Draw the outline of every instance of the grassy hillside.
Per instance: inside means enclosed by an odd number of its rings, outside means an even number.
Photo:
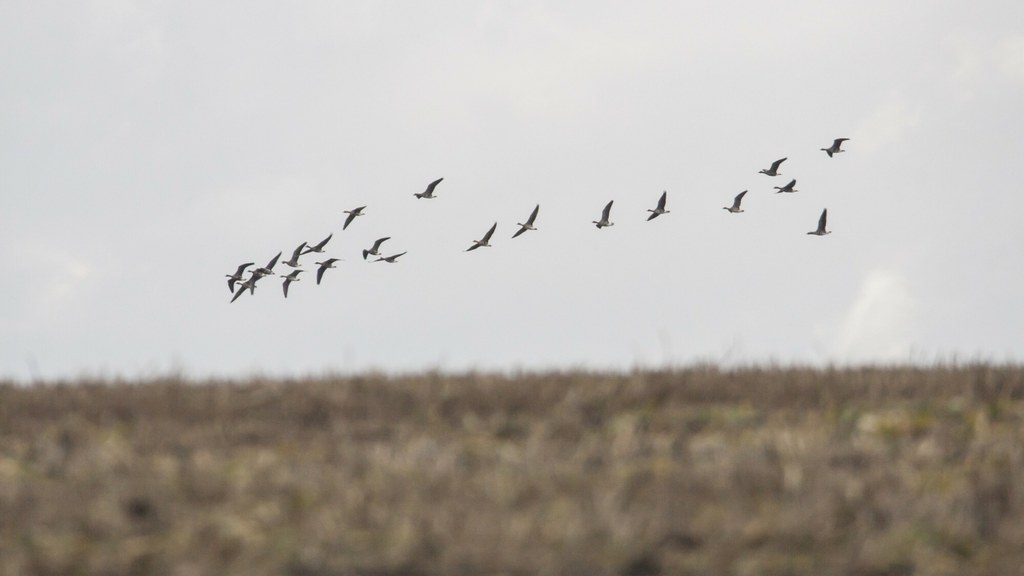
[[[81,382],[23,388],[0,384],[0,574],[279,575],[489,574],[626,575],[674,574],[797,575],[1021,574],[1024,569],[1024,368],[978,366],[961,368],[818,370],[782,369],[723,371],[709,368],[621,375],[565,374],[326,378],[296,381],[188,382],[169,379],[138,383]]]

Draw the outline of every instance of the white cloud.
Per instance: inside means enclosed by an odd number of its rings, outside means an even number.
[[[868,273],[864,278],[857,296],[841,322],[832,354],[839,360],[858,361],[908,360],[913,347],[913,330],[915,303],[906,280],[899,274],[891,271],[875,269]]]

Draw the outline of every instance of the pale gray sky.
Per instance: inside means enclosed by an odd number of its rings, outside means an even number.
[[[730,362],[925,362],[953,357],[1024,361],[1024,245],[1022,171],[1024,144],[1024,5],[1018,0],[979,2],[430,2],[103,2],[0,2],[0,264],[6,275],[0,309],[0,377],[151,374],[177,368],[194,375],[296,374],[373,369],[625,368],[707,360]],[[258,262],[335,232],[328,254],[346,259],[316,287],[311,265],[285,301],[277,278],[262,279],[256,294],[231,304],[224,276],[245,260]],[[395,265],[364,263],[358,252],[380,236],[391,236],[385,249],[410,252]],[[462,252],[496,220],[494,247]],[[590,223],[612,198],[614,227],[598,231]],[[831,160],[818,150],[840,136],[850,137],[846,152]],[[645,222],[662,189],[669,191],[669,215]],[[538,231],[509,237],[539,202]],[[365,204],[368,212],[342,234],[343,210]],[[826,206],[832,236],[807,236]],[[444,176],[434,201],[413,199],[430,180]],[[756,173],[783,155],[789,157],[777,179]],[[720,210],[746,188],[743,215]],[[798,178],[796,195],[772,194],[791,177]]]

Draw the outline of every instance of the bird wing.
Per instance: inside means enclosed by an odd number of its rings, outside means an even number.
[[[240,265],[237,269],[235,275],[237,276],[241,276],[246,267],[253,265],[254,265],[254,262],[248,262],[250,263],[245,263]]]
[[[322,241],[315,247],[318,249],[322,249],[331,239],[333,235],[333,233],[332,233]]]
[[[292,281],[290,277],[288,277],[284,280],[283,285],[283,293],[285,298],[287,298],[288,292],[288,288],[291,282]]]
[[[443,177],[430,183],[425,190],[424,194],[428,195],[432,195],[434,190],[439,183],[443,180]]]
[[[515,238],[524,233],[528,229],[524,226],[521,226],[517,232],[511,238]]]
[[[329,264],[328,263],[324,263],[318,268],[317,273],[317,277],[316,281],[317,285],[319,285],[321,281],[323,275]]]
[[[229,277],[228,280],[228,284],[229,290],[230,292],[234,292],[234,285],[236,281],[237,280],[233,277]]]
[[[838,138],[834,140],[833,145],[834,147],[838,149],[841,145],[841,144],[846,141],[850,139],[848,138]]]
[[[539,203],[532,212],[527,221],[527,224],[532,226],[534,223],[539,212]]]
[[[240,297],[240,295],[244,293],[247,287],[243,286],[242,286],[235,292],[234,296],[231,301],[231,303],[232,303]]]
[[[372,247],[372,251],[376,252],[384,241],[385,241],[391,238],[389,237],[382,237],[384,238],[380,238],[375,241]]]
[[[408,252],[401,252],[403,253],[396,254],[389,257],[391,262],[393,262],[398,258],[403,255],[407,253]]]
[[[301,254],[303,249],[305,248],[307,244],[306,242],[302,242],[292,253],[292,261],[296,261]]]
[[[614,201],[610,201],[604,208],[602,214],[602,220],[608,220],[610,216],[610,211],[612,207],[612,205]]]
[[[355,211],[351,211],[347,217],[343,225],[343,230],[347,229],[349,225],[355,218],[358,214],[359,213]]]
[[[771,167],[771,171],[774,171],[778,169],[782,162],[783,163],[786,159],[787,161],[788,157],[784,157],[772,163]]]
[[[788,190],[792,190],[796,183],[796,179],[792,179],[784,188]]]
[[[496,229],[496,221],[484,236],[482,240],[483,243],[487,243],[490,239]]]
[[[747,190],[744,190],[735,197],[733,206],[734,210],[739,208],[743,198],[747,192]]]
[[[650,211],[651,213],[647,219],[648,222],[658,216],[658,213],[655,211]]]
[[[476,242],[476,240],[473,245],[465,251],[472,251],[480,247],[480,242]]]
[[[823,232],[826,228],[827,218],[827,209],[824,209],[819,219],[818,226],[818,230]]]
[[[658,202],[657,209],[660,210],[664,210],[666,205],[667,197],[667,191],[663,191],[663,193],[660,198]]]
[[[283,252],[279,252],[267,265],[266,268],[269,269],[273,269]]]

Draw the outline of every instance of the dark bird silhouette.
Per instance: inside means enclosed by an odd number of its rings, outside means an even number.
[[[282,285],[283,289],[284,297],[287,298],[289,286],[292,282],[299,281],[298,275],[304,271],[300,269],[292,271],[289,275],[280,275],[285,278]]]
[[[747,192],[747,190],[744,190],[735,197],[733,203],[731,207],[722,207],[731,213],[740,213],[745,211],[740,208],[742,200],[744,196]]]
[[[647,211],[652,213],[647,219],[648,222],[653,219],[662,214],[666,214],[671,212],[665,209],[667,198],[667,191],[663,191],[663,193],[659,199],[658,203],[656,208],[652,210],[648,209]]]
[[[272,258],[266,266],[258,268],[253,271],[253,275],[257,275],[261,277],[270,275],[273,273],[273,269],[283,252],[279,252],[276,256]]]
[[[334,233],[332,233],[319,243],[313,246],[308,246],[301,254],[316,253],[323,253],[326,245],[331,239]]]
[[[254,262],[250,262],[239,265],[236,271],[232,274],[225,275],[228,279],[228,283],[229,291],[234,292],[234,283],[242,281],[242,275],[245,269],[249,266],[254,265]]]
[[[473,245],[465,251],[471,251],[476,249],[480,247],[490,247],[489,241],[491,237],[495,231],[496,227],[496,221],[492,226],[480,240],[475,240]]]
[[[780,187],[773,187],[778,191],[775,193],[790,193],[799,192],[794,187],[796,183],[796,179],[792,179],[791,181],[784,186]]]
[[[824,209],[819,218],[817,229],[806,233],[809,235],[823,236],[832,233],[826,230],[827,216],[827,209]]]
[[[762,169],[759,173],[768,175],[773,177],[781,174],[778,170],[779,166],[788,158],[782,158],[777,160],[771,164],[770,168],[766,169]]]
[[[335,268],[334,263],[340,260],[337,258],[330,258],[322,262],[315,262],[319,267],[317,271],[317,285],[319,285],[323,276],[325,271],[330,268]]]
[[[395,254],[390,256],[378,258],[375,262],[379,262],[382,261],[390,263],[395,263],[398,258],[408,252],[401,252],[403,253]]]
[[[534,209],[525,223],[517,223],[520,228],[511,238],[515,238],[529,230],[535,230],[537,229],[534,225],[536,219],[539,211],[539,203]]]
[[[819,149],[826,152],[830,158],[833,157],[834,154],[844,152],[841,148],[842,143],[849,140],[849,138],[837,138],[829,148],[825,148]]]
[[[362,252],[365,261],[369,255],[380,256],[379,249],[382,243],[391,237],[384,237],[376,240],[372,246],[369,250],[364,249]]]
[[[290,259],[282,263],[293,268],[297,268],[299,265],[299,258],[307,244],[306,242],[303,242],[294,250]]]
[[[592,221],[596,226],[599,229],[603,227],[613,226],[615,224],[609,220],[610,216],[610,213],[614,200],[608,203],[604,208],[602,212],[601,220],[597,221]]]
[[[356,208],[352,210],[347,210],[343,212],[348,214],[348,215],[343,225],[343,230],[347,229],[354,219],[359,216],[365,215],[363,211],[367,206],[362,206]]]
[[[427,187],[424,192],[413,194],[418,198],[428,198],[426,199],[434,198],[434,191],[436,187],[443,179],[443,177],[430,183]]]

